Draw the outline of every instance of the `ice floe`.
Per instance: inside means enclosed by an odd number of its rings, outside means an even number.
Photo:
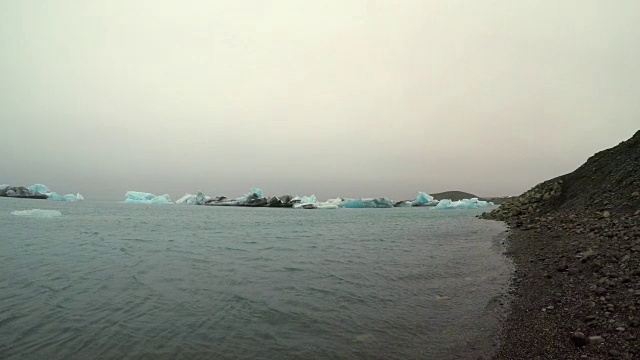
[[[16,210],[11,212],[11,215],[20,216],[26,216],[38,218],[50,218],[62,216],[62,214],[60,211],[54,210],[30,209],[32,210]]]

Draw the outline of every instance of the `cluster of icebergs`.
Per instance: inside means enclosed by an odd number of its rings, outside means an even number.
[[[0,196],[8,197],[21,198],[49,199],[56,201],[73,201],[84,200],[84,197],[80,193],[76,194],[72,194],[60,195],[55,192],[52,192],[47,186],[40,184],[35,184],[27,187],[17,186],[11,186],[3,183],[0,187]]]
[[[223,196],[217,197],[209,197],[200,192],[195,195],[187,194],[177,200],[174,204],[190,205],[230,206],[267,207],[287,207],[299,209],[327,209],[350,208],[383,208],[428,206],[438,210],[461,209],[472,209],[495,205],[491,202],[483,201],[476,198],[455,201],[444,199],[439,201],[421,191],[414,200],[396,201],[386,198],[362,198],[358,199],[346,198],[337,198],[319,201],[315,195],[305,196],[296,196],[284,195],[280,197],[265,197],[263,191],[257,188],[252,188],[249,192],[238,198],[230,199]],[[164,204],[173,204],[168,194],[157,196],[150,193],[130,191],[125,194],[125,203]]]

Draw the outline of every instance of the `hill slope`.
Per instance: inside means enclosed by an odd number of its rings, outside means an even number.
[[[640,208],[640,155],[640,130],[632,138],[612,148],[597,153],[588,159],[587,162],[571,173],[541,183],[525,193],[506,202],[499,208],[482,216],[489,219],[506,220],[525,215],[542,215],[554,210],[617,211],[633,211]]]

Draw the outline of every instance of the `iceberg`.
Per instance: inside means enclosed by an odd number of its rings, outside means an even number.
[[[411,204],[411,206],[427,206],[432,204],[435,203],[434,198],[434,197],[427,194],[423,192],[419,192],[418,196],[416,198]]]
[[[343,208],[393,208],[395,203],[391,200],[383,197],[381,198],[374,198],[352,199],[346,199],[342,202],[338,205]]]
[[[159,196],[149,193],[140,192],[134,191],[128,191],[125,195],[124,203],[130,203],[153,204],[174,204],[171,202],[170,195],[166,194]]]
[[[51,191],[48,187],[42,184],[35,184],[28,187],[29,192],[36,195],[46,195],[50,200],[57,201],[73,201],[84,200],[84,197],[79,193],[76,195],[72,194],[60,195],[56,193]]]
[[[0,184],[0,190],[5,190],[11,186],[8,184]]]
[[[480,207],[490,206],[495,205],[491,202],[483,201],[476,198],[470,199],[464,199],[456,201],[452,201],[448,199],[444,199],[439,202],[435,207],[436,210],[466,209],[474,209]]]
[[[10,215],[21,216],[26,216],[38,218],[49,218],[58,217],[62,215],[61,211],[53,210],[32,209],[30,210],[20,210],[12,211]]]
[[[199,191],[197,195],[193,195],[188,193],[186,195],[179,199],[175,201],[176,204],[187,205],[204,205],[206,201],[210,200],[211,198],[207,196],[206,196],[201,192]]]
[[[289,195],[283,195],[279,197],[272,197],[268,200],[267,205],[267,206],[272,207],[282,207],[280,208],[289,207],[293,207],[292,197]]]
[[[399,201],[395,203],[394,202],[394,207],[410,207],[412,206],[412,202],[410,201]]]
[[[28,187],[28,189],[33,193],[46,194],[51,193],[50,189],[46,186],[42,184],[35,184]]]
[[[188,205],[194,205],[196,202],[196,195],[193,195],[189,193],[188,193],[179,199],[175,201],[175,204]]]
[[[257,199],[264,198],[263,192],[261,189],[257,188],[251,188],[250,191],[241,197],[234,199],[237,201],[241,202],[245,202],[253,198],[253,199]]]
[[[251,206],[255,207],[260,206],[266,206],[268,203],[268,199],[265,198],[261,189],[257,188],[251,188],[249,192],[241,197],[235,199],[238,206]]]
[[[312,195],[308,196],[301,196],[303,197],[295,196],[291,201],[293,204],[293,208],[300,209],[298,208],[309,209],[314,209],[318,208],[319,203],[315,195]]]
[[[46,194],[49,198],[50,200],[57,201],[66,201],[71,202],[73,201],[84,200],[84,197],[80,194],[78,193],[77,195],[71,194],[67,194],[62,196],[54,192],[51,192]]]

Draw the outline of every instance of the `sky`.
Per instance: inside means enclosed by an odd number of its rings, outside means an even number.
[[[631,137],[640,127],[640,1],[569,0],[464,0],[322,0],[146,1],[26,0],[0,2],[0,182],[15,185],[45,184],[58,193],[81,192],[86,198],[122,200],[128,189],[170,195],[174,198],[201,190],[210,195],[240,196],[253,187],[261,187],[267,195],[316,195],[320,198],[385,196],[395,199],[412,199],[420,191],[464,190],[482,196],[516,195],[545,180],[574,170],[593,154]]]

